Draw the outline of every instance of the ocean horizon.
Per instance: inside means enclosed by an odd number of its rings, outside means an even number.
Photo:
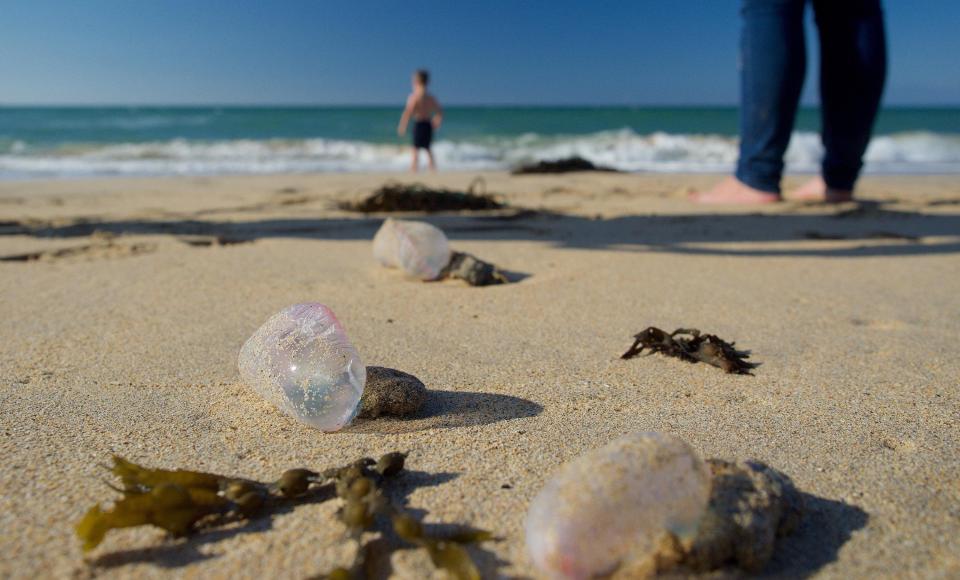
[[[408,140],[394,133],[401,109],[397,106],[238,106],[0,106],[0,180],[124,176],[259,174],[333,172],[403,171],[408,165]],[[449,106],[434,147],[440,170],[504,170],[524,162],[578,155],[596,163],[631,172],[728,172],[734,165],[737,152],[737,108],[733,106]],[[960,174],[960,107],[887,107],[881,112],[865,161],[866,174]],[[818,134],[819,109],[807,106],[800,111],[786,159],[788,172],[817,172],[822,151]]]

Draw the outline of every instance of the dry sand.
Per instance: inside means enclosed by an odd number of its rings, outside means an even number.
[[[678,434],[706,457],[757,458],[790,475],[807,495],[808,514],[800,530],[782,543],[767,572],[784,577],[957,577],[960,573],[960,391],[960,177],[868,177],[861,185],[865,206],[704,209],[685,203],[684,187],[709,184],[715,177],[606,175],[519,177],[489,173],[486,184],[516,206],[545,211],[516,217],[447,215],[426,218],[446,230],[454,245],[515,272],[523,280],[503,287],[469,288],[458,282],[416,283],[374,264],[369,242],[381,218],[356,216],[334,209],[334,200],[361,197],[391,175],[339,175],[0,183],[0,496],[0,577],[159,577],[302,578],[348,562],[353,552],[333,518],[336,502],[305,505],[242,529],[217,530],[186,541],[170,541],[153,528],[113,531],[85,563],[71,527],[89,506],[112,497],[99,467],[113,452],[151,466],[195,468],[267,480],[291,466],[325,467],[397,449],[411,452],[403,490],[429,521],[466,522],[495,531],[503,539],[472,551],[485,577],[533,575],[524,547],[525,508],[554,467],[627,431],[656,430]],[[434,390],[423,417],[409,422],[372,422],[332,435],[312,430],[270,408],[239,382],[235,359],[241,344],[272,312],[304,300],[327,303],[344,323],[366,364],[394,367],[415,374]],[[636,332],[647,326],[696,326],[751,349],[761,365],[752,378],[661,357],[618,360]],[[397,578],[429,577],[431,566],[420,552],[402,551],[392,559]],[[473,175],[450,173],[425,178],[429,183],[465,187]]]

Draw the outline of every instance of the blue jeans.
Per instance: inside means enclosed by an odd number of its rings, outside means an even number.
[[[806,71],[806,51],[803,19],[807,0],[742,0],[740,151],[735,177],[757,190],[779,193],[785,152],[791,135]],[[822,175],[828,187],[851,191],[862,166],[862,160],[879,106],[886,74],[886,44],[880,0],[811,0],[820,40],[820,90],[822,117],[821,131],[825,154],[822,164]]]

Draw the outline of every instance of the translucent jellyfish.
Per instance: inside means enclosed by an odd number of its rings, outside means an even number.
[[[408,275],[423,280],[436,280],[450,261],[451,253],[447,238],[441,230],[425,222],[395,220],[388,217],[375,235],[373,242],[374,257],[384,266],[401,269]]]
[[[673,436],[657,433],[634,433],[583,455],[566,464],[552,476],[530,505],[526,522],[526,538],[528,550],[535,565],[550,578],[583,579],[620,572],[630,577],[641,577],[656,572],[656,555],[676,542],[688,547],[695,537],[700,519],[708,504],[711,476],[708,468],[686,443]]]
[[[308,425],[326,431],[336,431],[349,424],[357,413],[366,378],[366,369],[340,323],[329,308],[320,303],[306,303],[288,307],[273,316],[248,339],[241,349],[238,362],[241,378],[263,397],[289,415]]]

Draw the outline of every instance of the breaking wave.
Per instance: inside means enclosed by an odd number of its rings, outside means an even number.
[[[405,145],[319,138],[280,140],[218,140],[210,141],[179,139],[152,142],[97,144],[71,143],[46,148],[0,137],[0,179],[130,175],[134,176],[247,174],[329,172],[403,171],[407,167],[409,152]],[[433,149],[442,170],[503,170],[523,162],[578,155],[599,164],[635,172],[728,172],[737,158],[737,140],[728,136],[657,133],[641,134],[627,129],[574,136],[547,136],[532,134],[509,137],[484,137],[461,141],[439,140]],[[875,136],[866,153],[866,171],[872,173],[960,173],[960,135],[921,132]],[[816,133],[795,132],[786,156],[788,171],[817,172],[823,149]]]

